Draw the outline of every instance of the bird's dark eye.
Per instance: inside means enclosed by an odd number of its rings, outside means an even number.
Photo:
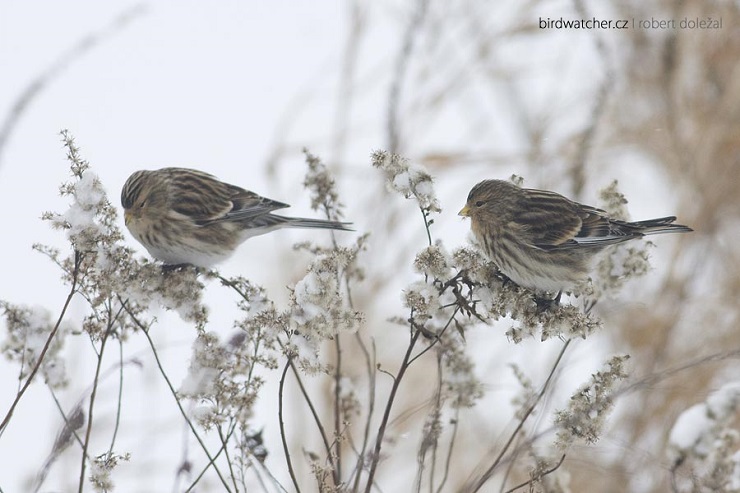
[[[483,201],[477,201],[475,204],[476,207],[480,207],[484,205],[486,203]]]
[[[121,199],[121,203],[124,209],[128,209],[132,207],[133,204],[131,198],[127,194],[123,193],[122,192]]]

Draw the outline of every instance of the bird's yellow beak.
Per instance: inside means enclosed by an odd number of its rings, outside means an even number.
[[[459,212],[458,214],[459,216],[468,217],[470,216],[470,209],[468,205],[465,205]]]
[[[124,210],[124,222],[127,227],[130,220],[131,214],[129,210]]]

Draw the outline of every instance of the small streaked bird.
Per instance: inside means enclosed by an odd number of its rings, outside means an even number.
[[[558,292],[569,289],[588,278],[592,262],[598,253],[608,246],[653,234],[691,232],[691,228],[673,223],[677,218],[673,216],[635,222],[628,222],[611,218],[605,211],[573,201],[555,192],[522,188],[503,180],[485,180],[474,186],[469,193],[466,204],[458,214],[471,218],[471,230],[487,256],[499,267],[500,271],[519,286],[539,291]]]
[[[157,170],[143,170],[134,172],[122,187],[121,202],[124,209],[125,224],[135,239],[145,247],[153,257],[169,265],[189,264],[200,267],[209,268],[229,257],[239,245],[249,238],[283,228],[315,228],[351,231],[349,223],[316,219],[285,217],[271,213],[290,205],[260,196],[253,192],[221,181],[207,173],[192,169],[171,167]]]

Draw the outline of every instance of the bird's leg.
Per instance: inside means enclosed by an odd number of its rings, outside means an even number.
[[[163,264],[162,267],[162,272],[166,274],[175,271],[181,271],[186,269],[190,267],[194,267],[190,264],[184,263],[180,263],[182,264]],[[196,268],[197,271],[197,266]]]
[[[498,273],[502,281],[502,288],[507,286],[510,283],[516,285],[511,279],[500,271]]]
[[[535,294],[534,299],[540,313],[547,311],[554,307],[559,307],[562,294],[562,290],[560,290],[554,298],[539,297]]]

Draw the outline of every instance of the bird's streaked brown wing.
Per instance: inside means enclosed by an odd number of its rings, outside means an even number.
[[[504,235],[520,245],[545,251],[599,248],[651,234],[692,231],[686,226],[673,224],[676,218],[672,216],[637,222],[629,222],[609,217],[606,211],[573,201],[555,192],[533,189],[524,189],[500,180],[484,180],[473,187],[469,193],[466,205],[459,214],[473,218],[473,228],[476,235]],[[487,226],[491,231],[486,231]]]
[[[517,237],[523,240],[529,245],[540,249],[549,250],[562,247],[574,242],[574,238],[580,233],[583,225],[583,220],[575,203],[556,193],[530,189],[524,189],[510,227],[517,228]]]
[[[230,199],[233,205],[232,209],[219,220],[232,221],[243,221],[267,215],[272,211],[289,207],[289,204],[270,199],[259,195],[255,193],[235,186],[229,185],[232,193]]]
[[[599,247],[622,242],[641,235],[635,228],[628,228],[628,223],[609,219],[606,211],[574,202],[554,192],[529,189],[525,189],[515,217],[514,225],[518,230],[518,237],[523,239],[530,246],[544,250],[563,250],[588,247]]]
[[[275,210],[287,207],[290,205],[260,196],[255,193],[233,185],[222,182],[209,174],[193,170],[187,170],[187,172],[174,173],[171,179],[170,188],[171,206],[174,211],[187,216],[202,225],[219,221],[241,221],[267,214]]]

